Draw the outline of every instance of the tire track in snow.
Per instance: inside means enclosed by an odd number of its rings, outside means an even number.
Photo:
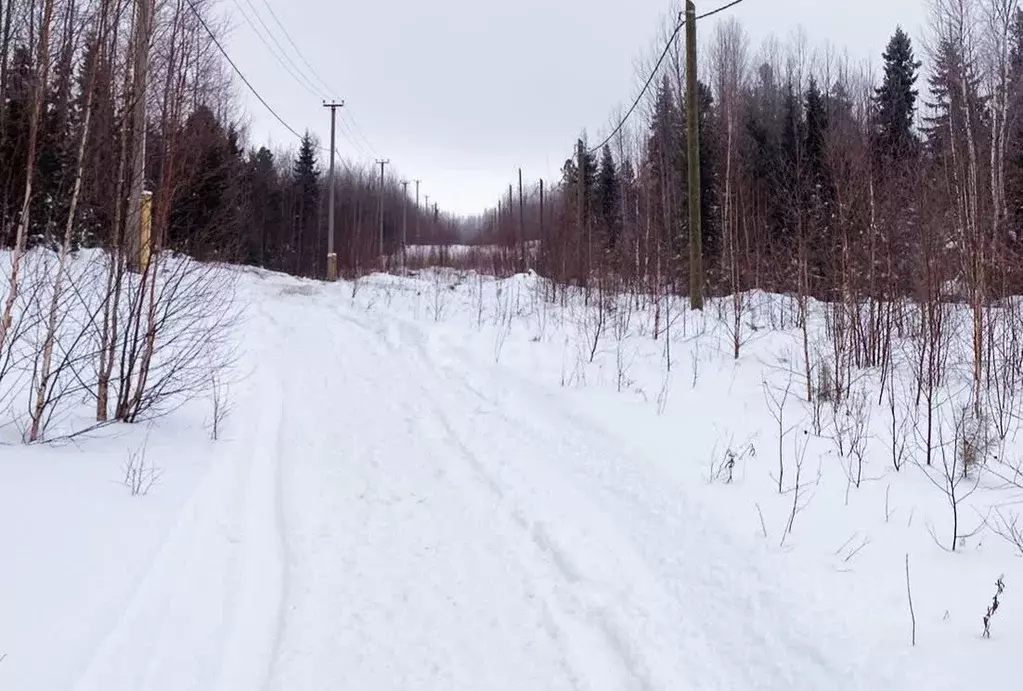
[[[280,417],[274,407],[259,408],[250,428],[254,430],[229,457],[216,459],[206,471],[147,570],[127,599],[119,616],[75,679],[74,691],[108,691],[115,688],[136,691],[176,691],[181,688],[228,689],[259,689],[266,675],[280,589],[279,551],[275,549],[276,495]],[[272,377],[254,388],[273,394]]]
[[[487,381],[494,381],[505,396],[499,401],[472,382],[466,372],[436,358],[426,346],[428,340],[419,324],[392,314],[420,363],[418,370],[436,373],[437,391],[448,392],[453,386],[471,395],[479,408],[503,421],[491,428],[519,431],[512,441],[536,452],[519,454],[520,458],[551,457],[551,449],[561,449],[559,468],[552,469],[560,487],[585,486],[591,493],[579,506],[592,519],[615,507],[619,526],[600,521],[587,527],[576,515],[564,514],[551,524],[560,532],[575,523],[564,544],[577,545],[582,535],[618,555],[628,577],[612,573],[610,581],[631,583],[611,610],[599,603],[607,595],[591,587],[582,594],[589,606],[586,612],[630,670],[650,688],[673,688],[680,676],[717,688],[790,688],[807,682],[791,678],[776,662],[798,651],[813,679],[833,680],[842,674],[820,650],[810,629],[794,627],[778,630],[776,619],[759,614],[789,604],[775,600],[763,584],[773,580],[699,507],[688,505],[684,491],[671,497],[646,474],[635,474],[643,465],[605,430],[541,396],[531,381],[509,388],[507,378],[497,381],[495,367],[472,367]],[[736,670],[720,652],[733,644],[760,651],[762,670]],[[504,487],[504,494],[525,499],[540,491],[522,472],[509,473],[508,464],[493,464],[492,482],[503,473],[514,477],[519,490]],[[549,535],[540,544],[552,548],[565,575],[589,572],[559,542]],[[676,651],[649,635],[648,618],[677,639]],[[677,669],[674,675],[659,674],[655,685],[647,674],[650,659],[658,660],[656,670]],[[483,440],[472,424],[468,434],[489,450],[502,447],[492,439]],[[451,395],[434,407],[450,412],[461,397]],[[697,550],[699,564],[687,565],[688,542]],[[554,432],[549,423],[552,418],[570,424]],[[462,347],[459,366],[474,361]],[[463,413],[453,417],[465,421],[475,414],[463,406]],[[665,617],[665,611],[676,611],[677,625]],[[745,600],[747,611],[757,615],[750,621],[742,609]],[[608,566],[596,563],[590,554],[588,562],[597,568]],[[681,652],[687,663],[680,666],[676,659]],[[765,670],[770,670],[769,678],[757,677]]]
[[[452,421],[452,411],[460,408],[455,397],[446,392],[453,383],[466,392],[465,384],[456,376],[440,377],[441,370],[431,360],[425,347],[425,337],[415,325],[400,319],[390,319],[377,329],[348,315],[341,317],[385,343],[390,352],[392,362],[402,362],[409,372],[408,377],[418,377],[420,394],[429,402],[431,416],[443,431],[448,446],[457,450],[476,479],[493,495],[521,536],[524,561],[543,564],[557,575],[561,585],[546,588],[544,612],[554,636],[562,646],[565,663],[575,680],[587,679],[586,687],[614,689],[633,688],[643,691],[654,689],[647,667],[616,625],[596,601],[603,598],[595,593],[595,586],[572,561],[571,557],[555,543],[543,522],[527,518],[523,508],[508,496],[509,491],[458,433]],[[475,411],[466,411],[460,419],[471,419]],[[533,571],[530,585],[535,588],[539,584]],[[615,661],[617,669],[607,666],[608,661]],[[511,420],[503,419],[510,426]]]
[[[337,320],[315,320],[329,326],[316,334],[309,356],[332,352],[339,354],[319,377],[343,388],[336,413],[375,447],[362,454],[347,453],[331,428],[288,462],[304,515],[290,531],[299,531],[298,578],[283,632],[284,652],[273,676],[278,688],[368,688],[358,675],[377,669],[381,654],[389,660],[386,674],[373,676],[372,688],[516,688],[617,689],[622,685],[585,683],[554,649],[558,642],[542,604],[545,594],[537,592],[536,570],[526,573],[518,531],[503,527],[507,521],[491,498],[494,486],[480,493],[476,477],[457,462],[458,449],[434,417],[434,403],[415,386],[421,375],[409,359],[393,357],[387,331],[370,327],[335,306]],[[478,660],[497,655],[520,662],[495,684],[493,663],[477,669]],[[311,382],[299,382],[306,405],[321,404]],[[435,686],[412,674],[443,674],[447,685]],[[373,600],[380,588],[402,599],[397,603]],[[408,647],[425,623],[429,639]],[[402,621],[379,628],[381,619],[390,622],[397,606]],[[457,618],[454,629],[442,623],[458,612],[473,619]],[[412,489],[418,502],[402,502],[401,495]],[[544,660],[557,661],[560,671],[549,665],[540,678]],[[315,335],[311,332],[292,335],[307,342]],[[318,486],[319,496],[309,496],[310,482]],[[530,679],[532,683],[509,685],[518,678]],[[332,561],[338,568],[324,570]]]

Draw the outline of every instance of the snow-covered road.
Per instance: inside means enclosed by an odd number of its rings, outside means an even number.
[[[672,470],[703,465],[700,430],[679,427],[676,434],[644,435],[635,418],[601,419],[569,392],[519,366],[498,365],[469,344],[465,327],[445,328],[389,306],[390,298],[352,300],[346,288],[265,275],[254,282],[243,337],[245,380],[236,387],[231,440],[202,473],[161,538],[133,562],[142,564],[119,593],[89,592],[96,612],[53,670],[33,674],[45,657],[35,644],[14,649],[26,681],[17,691],[71,687],[76,691],[313,691],[343,689],[383,691],[622,690],[789,690],[904,688],[919,670],[867,634],[839,593],[835,571],[810,559],[795,560],[762,539],[750,516],[736,517],[733,503],[719,505],[695,473]]]
[[[123,617],[82,677],[78,689],[174,689],[189,688],[310,690],[319,689],[819,689],[843,676],[819,650],[817,626],[799,626],[798,607],[776,600],[781,589],[748,549],[721,528],[712,515],[615,439],[560,404],[556,396],[474,360],[452,342],[432,341],[421,325],[395,314],[369,316],[319,294],[298,294],[260,303],[248,328],[258,360],[241,427],[249,436],[240,454],[206,478]]]

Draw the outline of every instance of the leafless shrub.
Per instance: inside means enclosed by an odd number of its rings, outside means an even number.
[[[906,410],[909,406],[904,404],[902,413],[900,416],[896,400],[894,385],[894,377],[890,377],[886,390],[888,418],[889,447],[891,452],[891,459],[896,472],[900,471],[905,462],[909,438],[909,428],[912,413]]]
[[[1019,323],[1020,319],[1014,309],[1000,317],[992,327],[991,346],[995,355],[989,359],[986,393],[986,410],[990,412],[990,418],[994,431],[1000,440],[1004,441],[1013,429],[1019,417],[1019,392],[1023,382],[1020,377],[1023,360],[1023,329]]]
[[[630,336],[633,316],[633,304],[630,296],[625,295],[623,299],[616,300],[613,307],[612,322],[612,334],[615,340],[615,355],[617,390],[620,392],[629,387],[631,383],[628,376],[628,372],[632,363],[633,355],[627,351],[627,343]]]
[[[737,464],[756,457],[756,450],[752,441],[748,441],[741,445],[737,446],[730,442],[726,447],[723,453],[719,455],[716,448],[712,453],[710,471],[708,478],[708,482],[722,482],[730,485],[734,479],[734,472]]]
[[[987,526],[997,535],[1014,547],[1019,555],[1023,557],[1023,527],[1020,514],[1016,511],[1003,512],[1000,508],[994,510],[994,518],[990,517],[985,521]]]
[[[815,436],[821,436],[823,432],[823,414],[826,404],[834,399],[829,364],[824,360],[818,359],[817,364],[814,368],[815,378],[813,393],[810,400],[811,414],[811,427]]]
[[[233,404],[230,397],[230,389],[221,372],[215,370],[210,377],[210,400],[211,404],[210,435],[211,440],[215,441],[219,440],[224,422],[233,410]]]
[[[447,305],[448,295],[453,288],[444,280],[444,277],[439,270],[435,270],[432,275],[432,282],[431,280],[433,301],[432,308],[432,314],[435,322],[439,322],[443,319]]]
[[[116,419],[131,423],[162,416],[205,391],[213,374],[225,372],[235,361],[234,333],[237,322],[237,308],[234,301],[234,274],[221,265],[202,263],[178,256],[166,256],[152,261],[149,269],[140,276],[129,276],[126,280],[124,307],[112,345],[116,364],[115,391],[117,396]]]
[[[124,471],[123,483],[130,491],[132,496],[146,496],[162,475],[162,469],[153,466],[147,459],[147,449],[148,439],[142,445],[130,451],[127,459],[123,467]]]
[[[589,351],[588,361],[593,364],[601,340],[607,328],[610,313],[613,309],[613,296],[604,290],[602,283],[597,286],[599,287],[594,309],[584,309],[582,322],[585,336]]]
[[[57,267],[58,278],[49,281],[51,257],[47,257],[37,271],[45,282],[40,294],[43,299],[35,304],[40,313],[30,321],[35,325],[28,335],[27,344],[31,353],[31,386],[29,391],[28,422],[24,437],[26,442],[42,441],[50,437],[51,426],[69,414],[90,391],[90,369],[97,355],[95,340],[95,326],[102,307],[102,287],[98,285],[99,267],[97,262],[86,259],[74,260],[62,258]],[[68,437],[84,430],[65,430]],[[41,249],[33,253],[37,255],[51,254]]]
[[[23,268],[24,272],[19,280],[19,290],[12,304],[12,319],[3,344],[0,348],[0,412],[8,412],[12,405],[22,403],[21,398],[30,385],[31,365],[35,360],[29,337],[38,331],[42,324],[43,311],[40,307],[46,285],[43,272],[36,270],[44,251],[34,251],[25,256]],[[10,267],[0,268],[0,281],[6,282],[5,272],[10,272]]]
[[[962,533],[960,529],[961,520],[960,511],[962,503],[974,494],[978,488],[984,462],[981,453],[985,443],[973,436],[976,432],[970,421],[970,404],[958,408],[950,423],[944,414],[939,416],[937,449],[941,464],[937,471],[922,466],[925,475],[945,496],[950,510],[952,523],[950,550],[955,551],[961,542],[977,532]],[[940,544],[932,529],[932,537]]]
[[[855,463],[855,487],[859,488],[863,480],[863,467],[867,452],[871,414],[869,395],[866,389],[862,388],[850,394],[847,401],[848,417],[850,422],[849,449],[850,457]]]
[[[785,437],[794,427],[785,428],[785,408],[793,385],[794,377],[789,373],[785,386],[779,390],[769,384],[766,379],[762,381],[762,386],[765,396],[766,403],[769,411],[776,423],[778,439],[778,490],[779,494],[783,493],[784,474],[785,470],[783,445]]]
[[[796,516],[808,506],[810,500],[804,493],[805,488],[802,482],[802,470],[804,465],[809,439],[809,435],[803,434],[793,439],[795,468],[795,481],[791,490],[792,498],[792,505],[786,527],[782,535],[780,547],[784,545],[786,539],[793,529]]]

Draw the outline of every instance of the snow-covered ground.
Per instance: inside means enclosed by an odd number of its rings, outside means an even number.
[[[850,486],[850,460],[837,452],[827,422],[818,436],[801,393],[800,332],[767,328],[772,310],[787,310],[783,298],[753,295],[751,339],[736,362],[715,311],[673,314],[670,375],[666,370],[665,338],[652,339],[653,312],[646,310],[605,322],[578,299],[550,305],[534,276],[496,280],[437,271],[412,278],[381,276],[332,285],[240,269],[236,289],[246,314],[236,334],[241,354],[231,386],[232,409],[219,441],[209,441],[210,402],[199,398],[147,427],[111,427],[68,444],[0,447],[0,689],[16,691],[415,689],[419,691],[557,689],[744,690],[894,689],[915,691],[1019,689],[1017,654],[1023,644],[1023,566],[1011,547],[985,529],[961,540],[955,553],[946,551],[951,522],[947,498],[914,463],[896,473],[887,449],[885,409],[873,391],[862,484]],[[160,477],[145,496],[133,496],[123,484],[125,459],[141,447]],[[970,534],[988,508],[1014,498],[984,481],[960,511]],[[981,639],[982,619],[1001,573],[1007,586],[989,639]],[[779,493],[779,426],[769,408],[791,382],[780,442],[785,473]],[[733,482],[711,478],[731,450]],[[906,578],[908,554],[916,625],[913,647]],[[800,496],[793,490],[800,458]]]

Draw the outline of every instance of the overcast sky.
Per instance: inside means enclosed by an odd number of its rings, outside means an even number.
[[[422,191],[447,211],[472,214],[492,205],[521,165],[528,180],[556,177],[576,138],[585,127],[594,140],[605,128],[615,107],[630,100],[638,87],[636,63],[650,54],[664,17],[673,12],[671,0],[230,0],[221,4],[232,25],[225,47],[246,76],[283,119],[300,131],[308,129],[327,144],[330,118],[320,102],[321,90],[310,94],[277,62],[245,18],[263,33],[256,12],[303,72],[310,73],[274,22],[269,4],[311,65],[334,92],[324,95],[346,100],[345,126],[338,129],[338,147],[344,157],[368,162],[378,157],[390,159],[393,172],[410,179],[422,178]],[[909,31],[921,53],[918,36],[924,24],[926,0],[746,0],[727,13],[741,20],[755,43],[772,33],[784,39],[801,24],[813,45],[833,44],[877,65],[886,43],[897,23]],[[239,83],[238,92],[248,120],[251,144],[290,144],[294,139]],[[721,6],[726,0],[697,0],[698,13]],[[701,23],[701,39],[709,36],[722,14]]]

